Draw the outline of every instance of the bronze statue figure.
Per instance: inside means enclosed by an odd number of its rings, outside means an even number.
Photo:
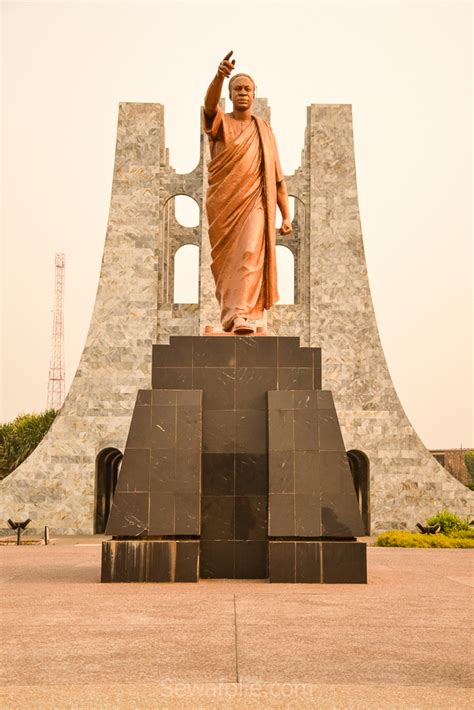
[[[246,335],[255,331],[249,320],[262,319],[264,309],[269,309],[278,300],[275,241],[275,221],[277,203],[282,215],[280,234],[290,234],[291,226],[287,192],[274,136],[269,124],[261,118],[252,115],[252,105],[255,94],[255,83],[248,74],[235,74],[229,82],[229,94],[234,109],[229,113],[224,113],[219,104],[224,79],[229,78],[235,66],[231,50],[222,61],[206,93],[204,105],[204,129],[210,141],[211,159],[208,168],[208,191],[206,200],[212,261],[211,267],[216,286],[216,296],[220,306],[223,331]]]

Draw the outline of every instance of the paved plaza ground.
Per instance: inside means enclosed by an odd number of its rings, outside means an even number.
[[[197,584],[99,584],[101,546],[95,538],[59,540],[50,545],[1,546],[2,592],[2,664],[4,680],[0,705],[4,709],[161,708],[280,708],[409,709],[464,708],[473,707],[472,681],[474,554],[469,550],[368,548],[369,585],[273,585],[260,581],[204,581]]]

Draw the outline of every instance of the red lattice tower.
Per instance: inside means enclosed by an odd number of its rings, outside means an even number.
[[[65,253],[56,253],[55,258],[55,283],[52,340],[52,345],[49,374],[48,386],[47,409],[51,408],[60,409],[63,403],[65,395],[65,374],[64,351],[64,295],[65,273]]]

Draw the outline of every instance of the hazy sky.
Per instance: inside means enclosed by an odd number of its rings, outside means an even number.
[[[360,209],[371,288],[382,341],[392,377],[407,414],[427,447],[474,446],[472,427],[472,365],[471,66],[471,2],[396,2],[220,3],[105,2],[3,2],[2,9],[3,379],[1,421],[24,411],[40,410],[45,407],[50,352],[55,251],[66,252],[66,385],[70,385],[84,345],[96,291],[109,208],[119,101],[164,103],[166,115],[166,141],[177,172],[192,171],[199,155],[199,110],[206,87],[224,53],[233,48],[238,69],[255,75],[259,96],[269,98],[284,171],[290,175],[299,164],[308,103],[352,103]]]

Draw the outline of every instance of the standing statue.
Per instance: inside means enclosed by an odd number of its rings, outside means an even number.
[[[279,232],[284,236],[292,231],[286,187],[272,130],[266,121],[252,114],[252,105],[255,94],[255,83],[248,74],[235,74],[229,82],[229,95],[233,105],[232,113],[224,113],[219,104],[224,79],[229,78],[235,66],[231,50],[222,61],[206,93],[204,105],[204,129],[209,138],[211,157],[208,168],[208,189],[206,203],[212,259],[211,268],[216,286],[216,295],[221,311],[221,323],[224,331],[239,334],[254,333],[254,328],[248,321],[262,318],[264,309],[270,309],[278,300],[275,237],[276,204],[281,211],[282,223]]]

